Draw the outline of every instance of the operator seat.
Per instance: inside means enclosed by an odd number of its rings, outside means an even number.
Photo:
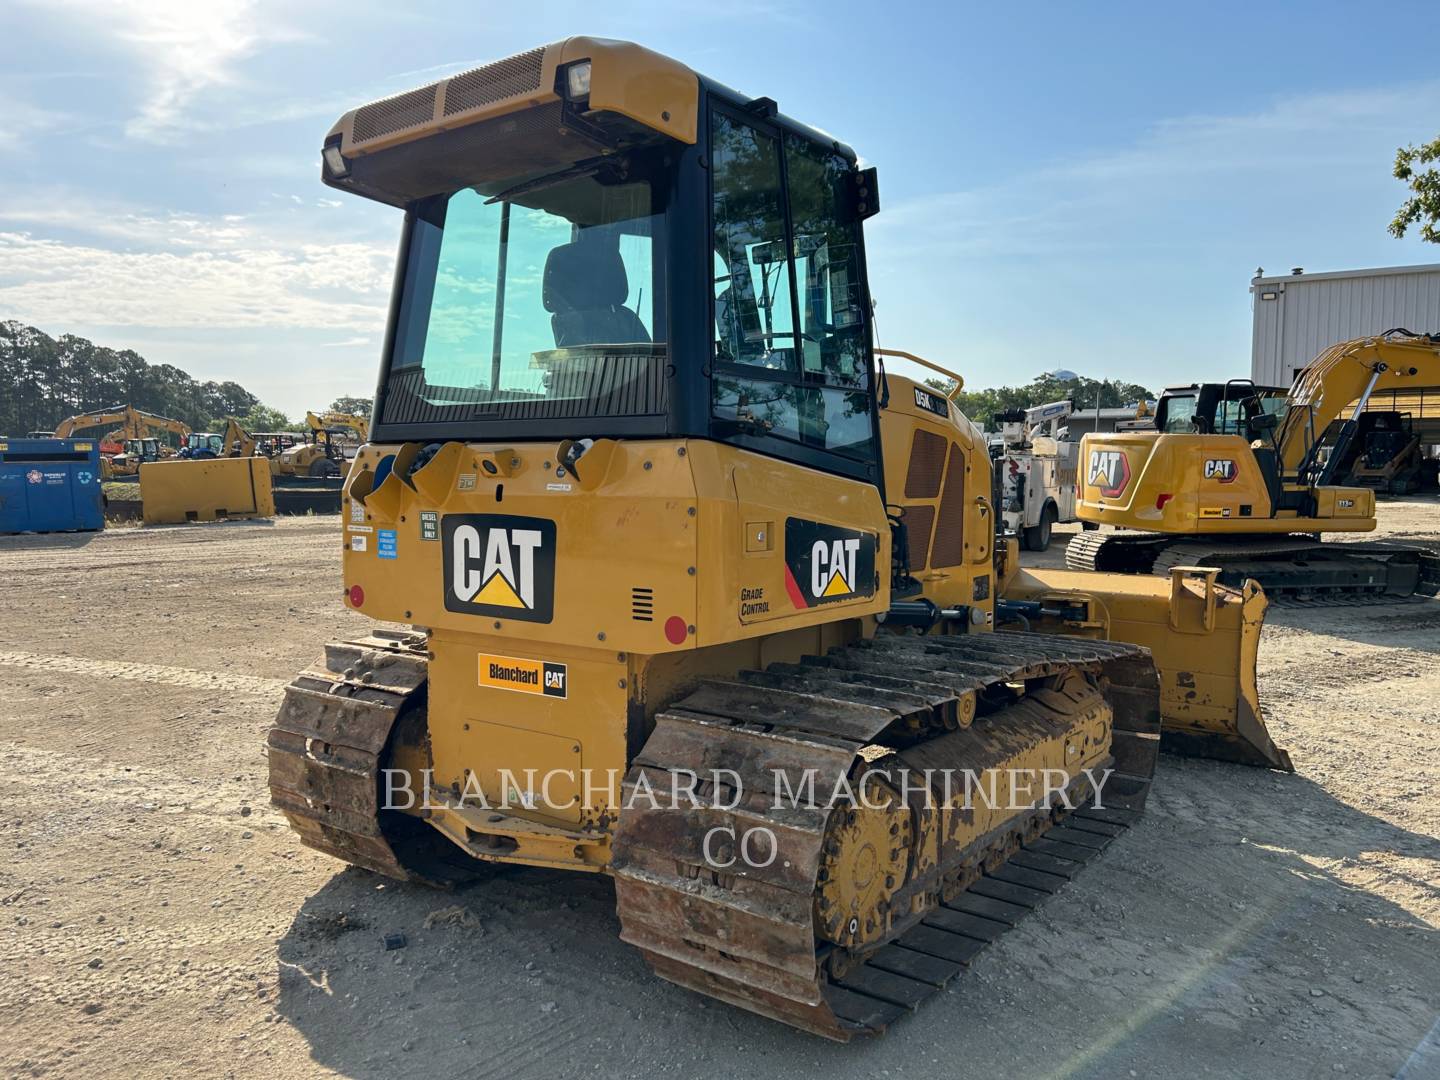
[[[603,240],[583,239],[554,248],[547,257],[543,280],[542,302],[546,310],[552,313],[552,328],[557,348],[596,345],[650,343],[650,337],[638,315],[624,305],[629,293],[625,266],[617,248]]]

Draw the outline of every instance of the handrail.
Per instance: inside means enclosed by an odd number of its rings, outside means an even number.
[[[954,381],[955,385],[946,395],[947,400],[953,402],[962,390],[964,385],[964,378],[957,373],[938,364],[905,351],[879,348],[873,350],[876,355],[894,357],[908,361],[936,372]]]

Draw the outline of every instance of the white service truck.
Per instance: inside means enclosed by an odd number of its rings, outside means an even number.
[[[1001,480],[1002,513],[1008,530],[1017,533],[1025,550],[1044,551],[1050,544],[1054,524],[1074,521],[1079,443],[1068,438],[1069,431],[1060,424],[1073,413],[1073,402],[1066,400],[995,415],[999,431],[991,436],[992,451]]]

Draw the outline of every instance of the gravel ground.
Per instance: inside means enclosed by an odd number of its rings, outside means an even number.
[[[0,539],[0,769],[7,780],[0,829],[0,1075],[384,1077],[403,1071],[450,1077],[672,1076],[983,1077],[1440,1077],[1440,721],[1440,603],[1271,612],[1261,647],[1261,687],[1273,732],[1298,765],[1294,776],[1164,757],[1146,819],[1030,921],[979,957],[970,973],[880,1040],[835,1046],[658,982],[620,941],[607,879],[510,868],[453,895],[389,883],[301,848],[267,803],[263,738],[287,680],[330,639],[367,625],[341,606],[336,517]],[[1412,498],[1382,505],[1382,534],[1437,537],[1437,500]],[[403,932],[407,947],[387,953],[383,937]],[[1057,563],[1064,536],[1036,562]]]

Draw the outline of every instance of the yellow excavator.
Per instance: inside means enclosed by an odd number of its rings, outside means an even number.
[[[400,263],[373,425],[342,486],[344,604],[383,625],[338,643],[292,683],[267,743],[272,798],[308,846],[389,877],[436,884],[464,880],[499,862],[613,876],[622,934],[665,979],[833,1040],[878,1032],[935,993],[1123,833],[1143,809],[1161,736],[1177,750],[1287,767],[1260,720],[1253,665],[1265,598],[1253,585],[1228,589],[1206,568],[1180,568],[1168,579],[1020,569],[1014,538],[999,534],[985,437],[946,394],[884,369],[873,342],[862,223],[878,210],[876,175],[837,139],[632,43],[573,37],[347,113],[323,141],[324,183],[405,211]]]
[[[1396,330],[1331,346],[1303,370],[1288,393],[1241,380],[1168,389],[1157,404],[1155,430],[1084,436],[1077,516],[1086,523],[1115,526],[1118,531],[1080,533],[1067,547],[1067,565],[1074,569],[1166,574],[1176,565],[1201,563],[1222,569],[1221,580],[1235,585],[1252,578],[1273,596],[1357,598],[1433,594],[1440,588],[1440,548],[1401,542],[1324,542],[1323,533],[1362,533],[1376,529],[1374,487],[1346,485],[1356,454],[1373,440],[1375,415],[1366,410],[1377,391],[1409,396],[1440,385],[1440,337]]]
[[[174,435],[182,443],[190,433],[189,427],[182,421],[136,409],[128,405],[118,405],[110,408],[76,415],[65,419],[56,428],[54,438],[71,438],[75,432],[116,424],[120,426],[103,437],[107,443],[119,448],[118,452],[102,454],[102,479],[135,477],[142,462],[161,460],[167,453],[167,448],[151,433],[162,432]]]

